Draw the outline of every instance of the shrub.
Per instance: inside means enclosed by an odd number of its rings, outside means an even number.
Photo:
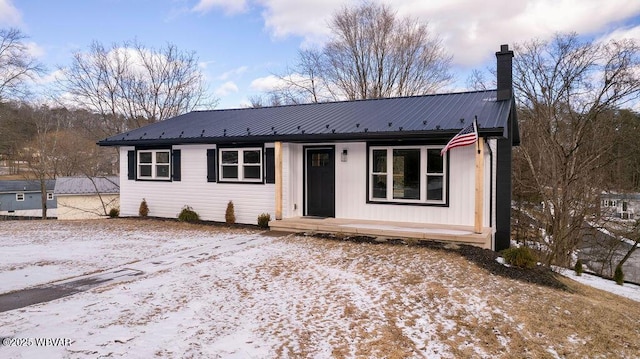
[[[581,275],[583,272],[583,265],[580,259],[578,259],[575,264],[574,269],[577,276],[581,276]]]
[[[225,216],[225,220],[227,224],[232,225],[230,224],[235,224],[236,220],[234,209],[234,205],[232,201],[229,201],[226,209]]]
[[[139,216],[142,217],[147,217],[147,216],[149,212],[149,208],[147,204],[146,199],[143,198],[143,199],[139,207]]]
[[[111,208],[108,214],[110,218],[115,218],[119,216],[119,209],[117,208]]]
[[[198,223],[200,219],[198,214],[189,206],[184,206],[180,213],[178,215],[178,220],[182,222],[193,223]]]
[[[268,228],[268,224],[271,219],[270,216],[271,215],[267,213],[263,213],[259,215],[257,219],[258,226],[262,228]]]
[[[523,268],[528,268],[530,269],[535,267],[537,262],[533,252],[527,247],[511,247],[502,251],[502,255],[505,260],[505,262],[513,266]]]
[[[617,285],[622,285],[624,284],[624,274],[621,266],[617,265],[619,266],[616,266],[614,274],[614,279]]]

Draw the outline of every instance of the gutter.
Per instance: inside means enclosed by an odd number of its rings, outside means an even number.
[[[424,140],[442,141],[443,145],[459,132],[459,129],[450,131],[404,131],[382,132],[336,133],[291,134],[275,135],[239,136],[205,137],[173,138],[142,138],[125,140],[121,135],[113,136],[122,138],[121,140],[115,139],[105,139],[96,143],[101,146],[155,146],[189,144],[208,144],[212,143],[221,144],[228,144],[274,142],[278,141],[306,143],[319,142],[354,141],[373,140],[390,140],[394,141],[413,140],[419,139]],[[504,128],[501,127],[497,128],[483,128],[479,130],[479,135],[486,137],[503,137],[504,132]]]

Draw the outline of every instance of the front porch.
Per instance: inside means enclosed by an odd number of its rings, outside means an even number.
[[[400,238],[422,240],[428,240],[466,244],[488,249],[492,249],[490,228],[483,228],[481,233],[475,233],[473,226],[437,225],[433,224],[350,219],[307,217],[293,217],[269,222],[270,229],[279,231],[292,232],[337,233],[348,235],[356,235],[389,238]]]

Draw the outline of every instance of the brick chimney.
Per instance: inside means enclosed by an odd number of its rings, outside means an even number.
[[[512,59],[514,55],[513,51],[509,50],[509,46],[505,44],[501,45],[500,52],[496,52],[497,64],[497,101],[510,100],[513,94],[512,73]]]

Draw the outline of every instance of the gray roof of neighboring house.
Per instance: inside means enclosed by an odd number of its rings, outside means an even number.
[[[41,192],[40,184],[39,180],[0,180],[0,193],[32,192]],[[45,180],[46,191],[53,191],[55,186],[55,180]]]
[[[57,179],[54,192],[56,195],[65,194],[94,194],[98,193],[105,194],[115,194],[119,193],[119,178],[116,176],[110,176],[106,177],[94,177],[90,178],[86,177],[61,177]]]
[[[206,143],[282,141],[318,141],[413,138],[447,139],[468,125],[477,116],[480,134],[486,136],[507,137],[510,125],[513,129],[513,141],[516,145],[519,141],[517,122],[515,118],[515,104],[514,100],[496,101],[496,90],[405,97],[254,108],[203,111],[191,112],[102,140],[98,144],[106,146],[135,145],[163,145],[187,143]]]
[[[603,193],[600,196],[604,198],[617,199],[640,200],[640,193]]]

